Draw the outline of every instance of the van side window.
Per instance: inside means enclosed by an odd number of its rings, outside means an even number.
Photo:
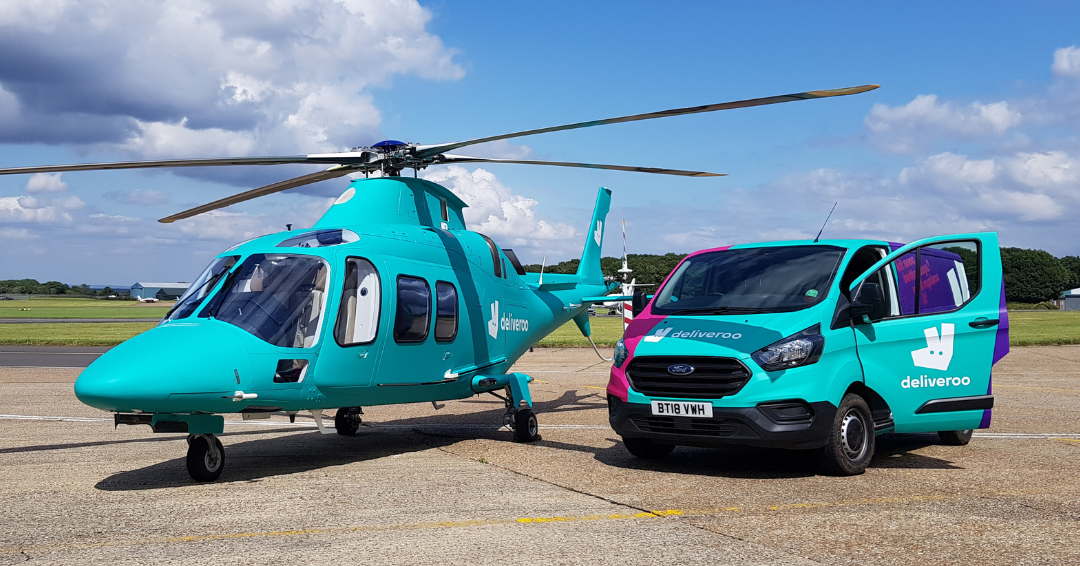
[[[431,295],[430,288],[424,279],[400,274],[397,279],[397,306],[395,316],[394,336],[395,341],[407,343],[416,342],[423,342],[427,337],[430,319],[431,303]]]
[[[458,308],[457,293],[455,286],[449,282],[440,281],[436,282],[436,308],[435,341],[451,341],[455,338],[457,331]]]
[[[932,314],[957,310],[977,294],[981,286],[981,251],[977,241],[965,240],[924,246],[906,254],[890,264],[899,284],[899,302],[902,315]]]
[[[376,337],[379,319],[381,300],[380,283],[378,273],[371,263],[361,258],[349,258],[346,262],[346,272],[342,295],[334,331],[335,340],[339,345],[346,346],[372,343]]]

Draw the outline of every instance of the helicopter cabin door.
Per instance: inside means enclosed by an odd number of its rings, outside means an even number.
[[[314,379],[320,387],[365,387],[371,385],[372,378],[378,369],[382,351],[381,343],[385,341],[380,335],[387,332],[379,326],[384,326],[386,303],[384,290],[386,283],[373,263],[362,257],[350,256],[344,251],[335,260],[337,270],[345,274],[334,304],[330,339],[325,339],[319,355]]]

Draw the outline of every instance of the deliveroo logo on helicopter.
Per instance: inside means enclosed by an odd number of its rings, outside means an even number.
[[[500,329],[505,331],[528,332],[529,322],[527,319],[514,318],[513,313],[504,313],[500,318],[499,307],[499,301],[495,301],[491,306],[491,317],[488,323],[488,329],[489,335],[493,338],[497,338]]]
[[[598,246],[600,247],[603,233],[603,221],[599,220],[597,222],[597,226],[593,233],[593,237]]]

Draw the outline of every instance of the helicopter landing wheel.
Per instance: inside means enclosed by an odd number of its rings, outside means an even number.
[[[200,434],[188,436],[188,450],[186,460],[186,465],[192,479],[199,482],[210,482],[219,478],[224,467],[225,460],[224,449],[219,439],[214,434]]]
[[[361,417],[362,411],[360,407],[344,407],[338,409],[335,416],[335,426],[337,434],[345,436],[353,436],[357,433],[362,421]]]
[[[514,437],[515,441],[524,443],[538,441],[542,439],[538,432],[538,423],[537,418],[533,410],[529,408],[525,408],[516,411],[513,418],[514,424]]]

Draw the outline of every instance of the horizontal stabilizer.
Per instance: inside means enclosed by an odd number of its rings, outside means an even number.
[[[633,295],[608,295],[606,296],[588,297],[584,297],[581,299],[582,303],[600,303],[614,301],[629,301],[633,300]]]

